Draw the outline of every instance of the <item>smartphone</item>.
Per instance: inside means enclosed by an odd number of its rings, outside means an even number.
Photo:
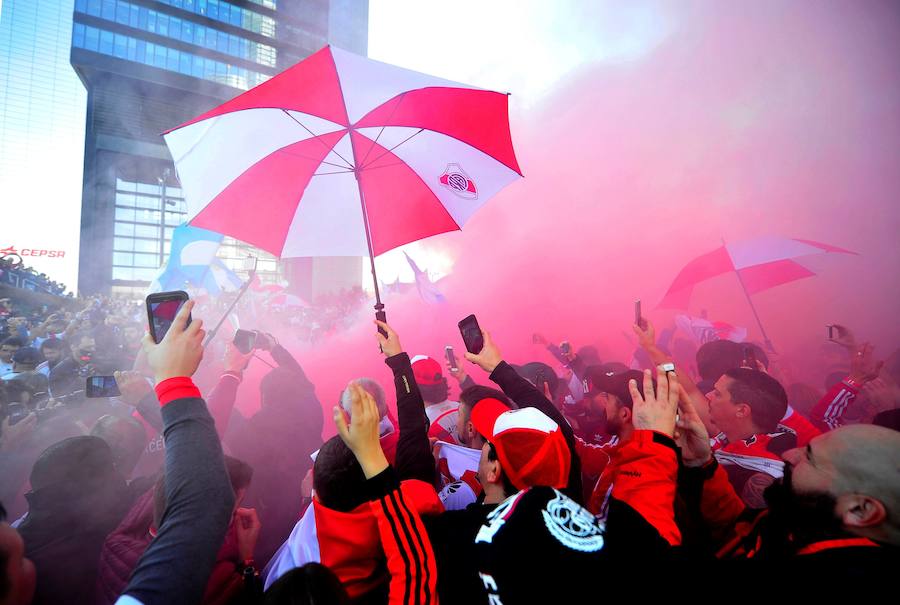
[[[458,323],[462,338],[468,352],[475,354],[480,353],[484,346],[484,342],[480,327],[474,314],[471,314]]]
[[[16,424],[28,416],[29,412],[25,404],[19,403],[10,403],[7,408],[8,413],[9,425],[12,426]]]
[[[834,340],[834,325],[826,325],[828,337],[828,340]]]
[[[642,319],[641,300],[639,299],[634,302],[634,323],[643,329],[645,324],[643,318]]]
[[[85,393],[88,398],[106,398],[120,396],[120,391],[116,383],[115,376],[91,376],[86,379]]]
[[[185,291],[171,291],[147,295],[146,304],[151,336],[157,344],[161,342],[174,320],[181,307],[190,298]],[[189,316],[188,325],[192,322]]]
[[[571,352],[571,346],[569,342],[568,341],[564,341],[560,343],[559,348],[561,352],[565,355],[569,355]]]
[[[743,346],[744,367],[746,367],[755,370],[757,370],[759,366],[757,362],[756,354],[754,348],[749,346]]]
[[[453,347],[450,345],[445,345],[445,355],[447,359],[451,369],[455,371],[458,367]]]
[[[235,333],[233,343],[238,350],[243,354],[248,354],[255,348],[257,336],[257,332],[248,330],[238,329]]]
[[[376,319],[383,322],[387,323],[386,312],[382,310],[377,310],[375,314]],[[378,331],[381,335],[387,338],[388,334],[384,329],[379,326]]]

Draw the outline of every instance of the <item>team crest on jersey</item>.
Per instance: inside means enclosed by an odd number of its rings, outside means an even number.
[[[476,184],[462,168],[459,164],[452,163],[447,165],[444,172],[439,178],[440,183],[456,195],[467,200],[475,200],[479,197]]]
[[[603,528],[594,517],[585,509],[558,491],[554,489],[556,497],[548,502],[545,509],[542,513],[546,527],[553,537],[568,548],[582,552],[595,552],[601,550],[604,545]]]

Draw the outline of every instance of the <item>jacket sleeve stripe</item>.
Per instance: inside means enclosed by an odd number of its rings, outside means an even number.
[[[432,577],[436,577],[436,572],[435,563],[431,549],[430,543],[427,538],[423,539],[424,529],[418,516],[410,509],[406,500],[403,496],[401,492],[396,492],[390,496],[394,499],[396,495],[396,503],[401,513],[405,513],[410,525],[415,538],[415,544],[422,559],[424,570],[424,576],[422,584],[424,601],[426,603],[432,602],[432,588],[433,584]]]
[[[398,490],[389,493],[386,499],[389,504],[388,508],[395,517],[405,539],[404,547],[408,550],[414,565],[414,577],[415,582],[414,591],[415,605],[421,605],[423,597],[424,567],[423,553],[416,548],[416,544],[413,539],[409,520],[405,518],[401,509],[398,503]]]
[[[410,556],[408,550],[401,540],[397,525],[397,520],[395,516],[388,506],[387,498],[381,498],[380,503],[383,515],[390,527],[395,544],[394,545],[402,558],[405,569],[405,588],[402,603],[408,605],[411,603],[411,586],[412,580]]]

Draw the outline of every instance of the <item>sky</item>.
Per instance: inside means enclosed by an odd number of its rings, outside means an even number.
[[[670,34],[675,22],[660,2],[579,2],[570,0],[555,2],[498,0],[490,2],[467,0],[453,3],[452,12],[440,2],[399,0],[371,0],[369,18],[369,58],[487,89],[511,93],[510,108],[512,122],[524,120],[573,72],[596,63],[619,63],[637,59],[649,52]],[[437,280],[451,272],[455,261],[430,240],[411,244],[380,256],[377,261],[380,279],[386,283],[413,280],[413,273],[402,252],[406,251]],[[363,286],[371,290],[371,278],[367,263],[363,271]],[[590,23],[589,27],[572,27],[578,23]]]

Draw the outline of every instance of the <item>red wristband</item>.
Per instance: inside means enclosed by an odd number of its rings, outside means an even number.
[[[174,377],[165,380],[156,385],[155,389],[160,405],[164,406],[177,399],[190,398],[201,398],[202,396],[199,390],[194,384],[190,377]]]

